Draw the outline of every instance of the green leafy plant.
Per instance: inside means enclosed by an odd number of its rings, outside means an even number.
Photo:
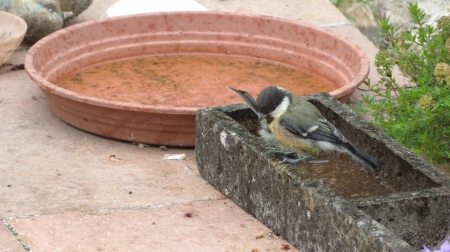
[[[415,4],[410,4],[408,8],[415,26],[409,29],[402,31],[389,23],[389,19],[383,19],[379,21],[381,31],[389,47],[380,50],[375,59],[375,64],[380,75],[380,83],[372,84],[369,79],[364,83],[370,93],[363,95],[361,102],[357,104],[356,111],[364,114],[368,113],[373,116],[372,123],[383,128],[392,137],[417,153],[423,155],[433,163],[448,163],[450,159],[450,27],[450,17],[443,17],[437,21],[436,27],[425,23],[425,12]],[[396,64],[402,73],[409,81],[410,85],[400,86],[392,76],[393,68]]]

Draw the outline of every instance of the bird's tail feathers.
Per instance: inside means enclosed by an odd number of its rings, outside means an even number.
[[[374,157],[358,149],[354,146],[352,144],[348,143],[346,147],[347,153],[359,163],[365,167],[369,167],[375,170],[375,171],[379,171],[382,165],[382,162]]]

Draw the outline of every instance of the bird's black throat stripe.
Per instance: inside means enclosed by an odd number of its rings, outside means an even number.
[[[268,125],[269,124],[274,120],[273,116],[269,115],[268,114],[265,118]]]

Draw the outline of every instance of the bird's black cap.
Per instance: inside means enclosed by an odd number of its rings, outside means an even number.
[[[262,90],[257,99],[258,106],[262,114],[266,115],[270,113],[276,109],[278,105],[282,102],[283,98],[287,96],[291,99],[290,94],[287,90],[281,88],[276,86],[270,86]]]

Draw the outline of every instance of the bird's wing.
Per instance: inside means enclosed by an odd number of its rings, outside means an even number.
[[[331,129],[328,121],[322,118],[318,120],[315,124],[310,124],[300,123],[296,120],[292,120],[284,118],[281,118],[280,123],[283,126],[290,132],[299,137],[309,139],[329,142],[339,144],[344,140],[340,137],[335,135],[334,130],[337,130],[333,125]]]
[[[348,142],[348,141],[336,127],[327,120],[324,118],[322,118],[327,125],[329,129],[333,132],[334,136],[339,139],[340,142]]]
[[[251,94],[245,91],[236,89],[229,87],[227,87],[241,97],[249,107],[253,110],[255,114],[260,115],[260,112],[259,107],[257,102]]]
[[[294,114],[297,116],[289,116],[291,117],[283,116],[280,119],[280,124],[286,128],[290,132],[300,137],[314,140],[325,141],[333,143],[340,144],[347,141],[337,128],[324,118],[317,109],[314,105],[305,100],[299,100],[301,99],[295,101],[301,103],[295,108],[302,110],[296,111],[289,111],[288,114]]]

